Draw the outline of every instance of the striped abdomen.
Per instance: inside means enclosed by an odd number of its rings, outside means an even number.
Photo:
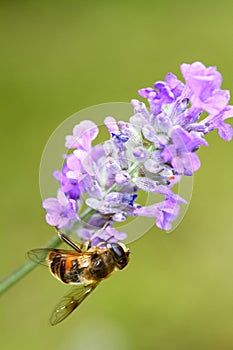
[[[49,255],[48,257],[50,270],[53,275],[57,278],[63,282],[67,284],[77,284],[82,283],[82,272],[83,268],[79,265],[78,261],[77,256],[76,256],[72,254],[71,255],[67,254],[66,255],[58,252],[52,251]]]

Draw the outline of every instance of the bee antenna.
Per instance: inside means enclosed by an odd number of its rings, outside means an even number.
[[[101,246],[102,244],[106,243],[107,248],[111,248],[111,243],[108,242],[113,238],[115,237],[113,235],[111,236],[105,240],[104,239],[100,239],[99,237],[100,241],[97,245],[97,246]]]

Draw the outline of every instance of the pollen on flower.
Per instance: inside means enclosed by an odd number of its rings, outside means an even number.
[[[171,176],[167,179],[170,181],[171,181],[175,180],[175,176],[173,176],[175,175]]]
[[[104,240],[114,242],[125,239],[126,233],[120,232],[113,227],[114,223],[125,221],[128,217],[143,216],[154,217],[157,227],[163,230],[169,230],[174,220],[179,216],[180,206],[187,202],[172,190],[173,186],[180,181],[183,176],[192,176],[200,167],[200,161],[197,153],[201,146],[207,146],[206,135],[211,131],[217,129],[220,137],[226,141],[231,141],[233,134],[233,128],[224,121],[233,117],[233,106],[228,105],[230,96],[229,91],[221,89],[222,77],[215,67],[205,67],[201,62],[195,62],[191,64],[181,64],[181,72],[185,81],[179,81],[174,74],[168,73],[163,81],[156,81],[153,87],[142,88],[138,92],[141,98],[145,99],[145,103],[136,99],[131,100],[133,112],[128,122],[117,120],[110,116],[105,117],[104,123],[109,133],[109,139],[102,144],[92,145],[99,132],[98,126],[94,122],[85,120],[76,125],[73,129],[73,134],[66,137],[65,145],[70,151],[66,158],[62,169],[54,171],[53,175],[60,185],[57,198],[48,198],[43,202],[43,206],[46,211],[46,220],[49,225],[72,230],[82,217],[81,208],[84,201],[87,208],[86,214],[87,220],[78,232],[81,239],[89,241],[94,245]],[[138,195],[139,190],[163,195],[163,201],[147,206],[141,206]]]

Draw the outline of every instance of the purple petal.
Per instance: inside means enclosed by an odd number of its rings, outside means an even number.
[[[177,149],[184,151],[189,151],[191,150],[187,148],[189,143],[190,142],[192,138],[190,134],[191,133],[189,133],[181,127],[180,126],[176,126],[172,131],[171,135],[173,144],[174,144]]]
[[[139,101],[135,99],[133,99],[132,98],[131,103],[134,108],[134,114],[140,114],[144,116],[146,118],[148,118],[149,117],[149,113],[147,109],[145,104],[144,103]]]
[[[128,173],[124,172],[119,172],[121,173],[116,174],[115,179],[116,183],[121,185],[129,182],[130,180],[130,175]]]
[[[177,154],[175,145],[171,144],[167,146],[166,146],[162,152],[161,155],[165,163],[171,161],[172,158],[176,157]]]
[[[44,200],[42,205],[45,210],[56,210],[57,206],[58,206],[58,202],[57,198],[48,198]]]
[[[174,74],[170,73],[169,72],[166,76],[165,81],[173,93],[175,97],[176,98],[180,96],[184,88],[184,84],[180,81],[177,78]]]
[[[66,141],[65,146],[68,148],[76,148],[81,149],[85,151],[87,151],[90,149],[92,140],[94,140],[98,134],[98,128],[94,122],[88,120],[84,120],[74,127],[73,131],[73,135],[69,135],[66,137]]]
[[[91,238],[94,232],[95,231],[85,228],[80,228],[78,231],[78,236],[85,241],[89,241]]]
[[[218,129],[218,133],[221,138],[226,141],[231,141],[231,140],[233,136],[233,129],[230,124],[222,123],[223,124],[219,125]]]
[[[138,90],[138,93],[141,97],[146,98],[150,98],[148,97],[152,98],[156,96],[156,93],[154,89],[147,87],[149,88],[145,88]]]
[[[148,156],[148,152],[147,149],[141,146],[137,147],[136,146],[133,150],[133,155],[136,159],[137,161],[141,162],[146,160]]]
[[[80,158],[74,154],[71,154],[67,159],[67,165],[69,169],[75,171],[75,170],[79,170],[81,167],[81,162],[80,160],[81,156]],[[86,152],[82,152],[84,151],[81,152],[86,154]]]
[[[110,134],[115,133],[117,133],[119,130],[119,128],[116,121],[113,117],[109,116],[105,118],[104,123],[108,130]]]
[[[197,108],[200,108],[210,113],[216,113],[220,111],[226,107],[228,103],[229,99],[229,92],[220,89],[222,81],[222,77],[215,67],[210,67],[206,68],[201,62],[196,62],[190,65],[186,64],[181,65],[181,71],[185,79],[188,86],[192,92],[191,101],[192,105]]]
[[[64,193],[65,192],[63,192],[60,190],[59,189],[57,196],[58,202],[65,207],[68,206],[69,202]]]

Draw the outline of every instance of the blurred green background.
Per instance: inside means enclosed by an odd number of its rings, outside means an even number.
[[[126,1],[101,1],[1,1],[0,29],[1,37],[1,77],[0,81],[1,97],[1,257],[0,272],[2,277],[26,261],[25,253],[30,249],[41,246],[53,236],[53,230],[45,223],[38,183],[39,165],[43,149],[53,130],[70,115],[86,107],[96,104],[115,101],[128,102],[132,98],[137,98],[137,89],[151,85],[154,81],[163,79],[169,70],[180,77],[179,65],[184,62],[190,63],[199,60],[208,65],[216,65],[224,77],[223,88],[233,91],[233,23],[232,19],[233,3],[227,0],[217,1]],[[210,146],[198,152],[202,162],[201,170],[195,176],[193,196],[189,209],[181,224],[170,236],[154,227],[149,233],[130,245],[132,256],[130,264],[125,270],[106,280],[80,308],[63,323],[54,328],[49,325],[48,317],[59,299],[68,289],[51,277],[46,269],[38,268],[5,293],[0,300],[0,339],[1,349],[70,349],[114,349],[160,349],[166,350],[219,349],[225,350],[233,349],[233,229],[232,143],[226,143],[214,133],[208,136]]]

